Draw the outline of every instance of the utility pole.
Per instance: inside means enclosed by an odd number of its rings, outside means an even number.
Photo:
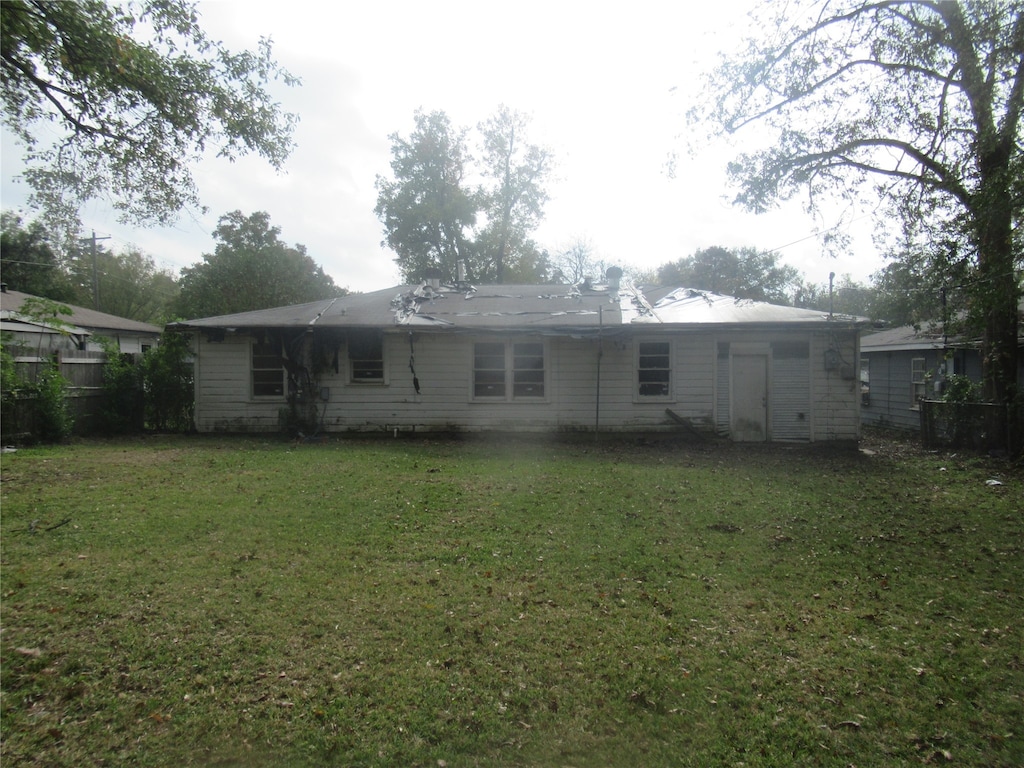
[[[83,243],[91,242],[92,269],[92,289],[94,309],[100,311],[99,294],[99,288],[97,262],[97,241],[102,240],[111,239],[110,236],[98,237],[93,230],[91,238],[83,238],[79,241]]]

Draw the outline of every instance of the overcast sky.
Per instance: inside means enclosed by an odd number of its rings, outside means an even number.
[[[814,283],[827,283],[829,271],[863,281],[883,265],[870,242],[870,219],[860,214],[850,257],[833,259],[823,256],[813,228],[835,222],[814,222],[795,204],[767,216],[751,216],[729,205],[723,170],[733,151],[724,141],[693,159],[682,157],[673,180],[664,171],[669,152],[682,147],[683,116],[700,73],[713,64],[715,52],[736,46],[749,0],[721,0],[715,3],[628,3],[522,2],[500,5],[475,1],[398,2],[211,0],[199,3],[203,28],[233,49],[254,49],[261,35],[273,38],[276,60],[304,82],[300,88],[280,89],[282,107],[298,114],[297,147],[280,176],[258,159],[203,163],[196,175],[208,215],[183,215],[176,228],[151,230],[126,228],[99,205],[82,211],[86,231],[112,238],[103,244],[118,250],[133,244],[173,271],[194,263],[214,250],[213,231],[220,216],[232,210],[267,212],[287,244],[301,243],[341,287],[367,292],[399,283],[393,254],[381,246],[382,228],[374,213],[376,176],[390,174],[390,133],[410,134],[416,109],[445,111],[456,125],[470,127],[489,118],[501,103],[532,116],[530,141],[550,147],[558,163],[544,222],[535,238],[553,254],[579,240],[587,240],[605,262],[650,269],[713,245],[773,249]],[[2,161],[2,206],[21,207],[25,190],[16,181],[19,150],[4,133]]]

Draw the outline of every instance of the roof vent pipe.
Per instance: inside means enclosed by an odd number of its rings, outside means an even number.
[[[623,273],[622,269],[616,266],[611,266],[606,271],[606,277],[609,288],[617,291],[620,287],[620,281]]]
[[[425,271],[425,275],[426,284],[435,290],[439,290],[442,275],[442,271],[438,268],[430,268]]]

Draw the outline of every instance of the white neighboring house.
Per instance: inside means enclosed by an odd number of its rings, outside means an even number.
[[[321,432],[388,431],[704,431],[742,442],[856,441],[860,435],[859,337],[868,320],[729,297],[683,288],[642,290],[618,283],[611,271],[607,284],[551,285],[408,285],[305,304],[173,323],[168,329],[192,334],[195,365],[195,421],[198,432],[266,432],[288,430],[297,422]]]
[[[86,308],[59,302],[71,310],[71,315],[59,315],[58,319],[63,325],[59,328],[52,324],[33,320],[20,313],[24,301],[36,297],[0,286],[0,330],[10,333],[19,346],[30,350],[99,352],[103,349],[97,337],[105,337],[116,342],[121,352],[127,354],[141,354],[158,342],[162,329],[154,325],[116,316]]]

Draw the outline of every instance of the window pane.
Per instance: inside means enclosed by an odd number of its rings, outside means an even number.
[[[513,347],[513,397],[544,397],[544,348],[543,343],[515,343]]]
[[[640,396],[663,397],[668,396],[670,392],[671,377],[670,356],[670,342],[640,342],[638,346],[638,392]]]
[[[255,370],[252,372],[253,380],[253,396],[282,396],[284,393],[283,378],[283,370],[274,371],[270,370]]]
[[[482,342],[474,345],[474,397],[505,397],[506,391],[505,344],[500,342]]]
[[[351,380],[355,382],[382,382],[384,378],[383,343],[383,335],[378,332],[354,332],[349,334],[348,341],[348,352]]]
[[[263,397],[284,396],[284,373],[279,341],[275,341],[260,343],[252,343],[252,396]]]

